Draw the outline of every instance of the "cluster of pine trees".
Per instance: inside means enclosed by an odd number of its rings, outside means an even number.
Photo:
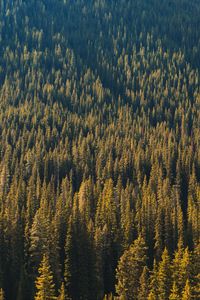
[[[0,300],[114,300],[198,300],[200,296],[200,65],[200,4],[195,0],[49,0],[0,0]]]

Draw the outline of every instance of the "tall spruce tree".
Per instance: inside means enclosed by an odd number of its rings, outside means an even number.
[[[42,261],[38,270],[39,275],[37,278],[35,283],[37,291],[35,296],[35,300],[54,300],[56,299],[55,294],[55,286],[53,282],[53,275],[51,271],[49,261],[47,256],[45,255],[44,254]]]
[[[121,257],[118,264],[116,278],[117,278],[116,291],[119,297],[126,299],[136,299],[139,291],[140,285],[140,276],[141,276],[146,263],[147,258],[146,254],[147,250],[144,239],[140,235],[124,253]]]
[[[59,292],[59,296],[58,296],[57,300],[70,300],[71,298],[67,295],[66,294],[65,290],[65,286],[64,282],[62,282],[61,287]]]
[[[178,289],[175,282],[174,281],[173,286],[171,290],[170,297],[169,295],[169,300],[180,300],[181,299],[179,293]]]
[[[149,286],[149,293],[148,297],[155,297],[157,296],[158,284],[158,270],[156,261],[155,259],[153,265],[153,269],[150,273]]]
[[[192,298],[192,294],[190,284],[188,278],[185,285],[185,286],[182,293],[182,300],[192,300],[193,296]]]
[[[167,300],[169,297],[170,292],[171,288],[171,264],[170,257],[166,248],[165,248],[162,255],[162,258],[159,264],[158,269],[158,274],[157,272],[158,280],[158,299],[161,300]]]
[[[147,298],[149,294],[149,271],[147,267],[145,266],[143,269],[143,271],[140,277],[140,285],[139,287],[137,299],[140,300],[147,299]]]

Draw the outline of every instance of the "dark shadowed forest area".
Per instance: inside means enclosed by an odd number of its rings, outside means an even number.
[[[200,300],[200,0],[0,0],[0,300]]]

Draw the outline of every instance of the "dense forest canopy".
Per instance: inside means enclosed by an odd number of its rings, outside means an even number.
[[[200,298],[200,73],[200,2],[195,0],[5,0],[0,0],[0,300],[49,300],[53,299],[68,300],[187,300]]]

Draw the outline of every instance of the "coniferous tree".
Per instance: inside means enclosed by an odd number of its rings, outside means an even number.
[[[0,284],[9,300],[33,299],[35,278],[43,255],[47,255],[53,273],[56,292],[64,279],[66,296],[76,299],[101,300],[105,294],[115,294],[116,268],[123,254],[131,261],[126,253],[137,236],[142,235],[148,248],[147,253],[148,261],[143,264],[137,278],[131,275],[134,297],[146,298],[141,287],[145,286],[151,299],[175,297],[177,293],[181,298],[188,279],[193,299],[199,299],[199,208],[200,190],[199,151],[200,97],[199,93],[200,49],[200,2],[195,0],[185,1],[152,0],[134,1],[129,0],[105,1],[90,1],[84,0],[70,1],[22,0],[12,1],[0,0]],[[165,246],[168,250],[171,264],[169,269],[166,257],[164,262],[162,255]],[[146,280],[143,271],[145,266],[150,268],[150,281]],[[127,279],[130,268],[122,268]],[[125,292],[120,298],[128,298]]]
[[[190,286],[189,280],[187,280],[184,288],[182,294],[182,300],[187,300],[185,299],[190,300],[192,299],[191,287]]]
[[[158,299],[161,300],[167,300],[169,296],[171,288],[171,264],[169,255],[167,249],[165,248],[162,255],[162,259],[159,264],[158,269],[158,274],[157,272],[158,280]]]
[[[55,294],[55,286],[53,282],[53,277],[50,267],[48,259],[46,255],[44,255],[40,266],[38,270],[39,274],[35,282],[37,291],[35,296],[35,300],[51,300],[56,299]]]
[[[73,263],[73,253],[72,234],[73,230],[72,225],[72,219],[70,218],[68,225],[65,248],[65,260],[64,277],[65,287],[67,294],[71,295],[72,291],[72,281]]]
[[[176,287],[177,289],[178,287],[179,293],[182,289],[182,275],[181,262],[183,258],[183,254],[184,250],[182,241],[180,240],[179,239],[178,245],[178,249],[176,251],[174,255],[174,258],[172,262],[172,275],[173,281]]]
[[[0,290],[0,300],[4,300],[5,299],[4,296],[4,292],[2,288]]]
[[[147,298],[149,294],[149,271],[147,267],[145,266],[143,269],[143,271],[140,278],[140,284],[137,298],[138,300],[147,299]]]
[[[198,298],[200,294],[200,271],[199,273],[200,267],[200,242],[194,250],[192,257],[192,270],[191,268],[192,275],[191,284],[193,288],[192,290],[194,299],[198,299]]]
[[[178,289],[175,282],[174,281],[173,286],[171,290],[170,297],[169,295],[169,300],[177,300],[181,299],[179,293]]]
[[[147,255],[146,257],[147,247],[146,248],[145,243],[144,239],[140,236],[139,236],[130,247],[129,249],[124,252],[119,261],[119,263],[117,269],[117,273],[116,275],[117,279],[116,292],[118,293],[119,297],[124,297],[128,299],[134,299],[137,297],[140,285],[140,276],[142,275],[143,269],[146,263]]]
[[[29,250],[31,258],[31,262],[34,270],[32,271],[36,272],[36,268],[37,268],[42,258],[43,253],[47,253],[49,256],[50,252],[50,235],[51,237],[50,230],[50,224],[49,217],[47,211],[47,207],[41,207],[36,213],[34,217],[34,218],[30,232],[30,246]]]
[[[153,268],[153,269],[150,274],[149,285],[149,291],[150,289],[149,296],[151,293],[152,297],[156,295],[157,295],[158,285],[158,270],[157,265],[155,260],[154,259]]]
[[[64,282],[62,282],[61,287],[59,292],[59,296],[58,296],[57,300],[70,300],[71,298],[70,297],[66,295]]]
[[[184,249],[182,260],[180,262],[180,270],[179,279],[180,289],[184,290],[183,289],[185,285],[187,280],[191,280],[190,279],[192,275],[192,259],[191,254],[188,248],[188,247]]]

